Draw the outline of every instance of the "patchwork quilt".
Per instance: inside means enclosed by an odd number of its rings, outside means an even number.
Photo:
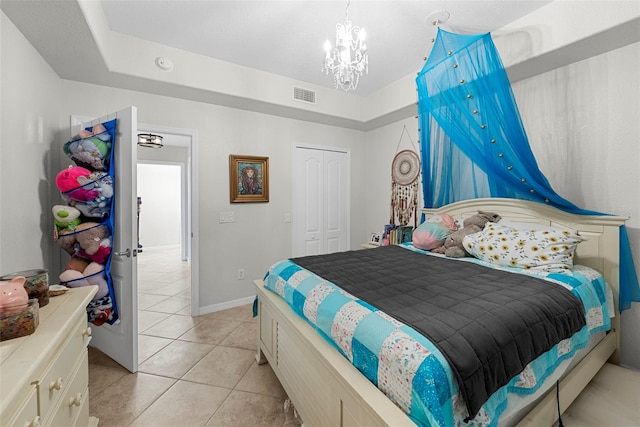
[[[317,268],[323,273],[317,274],[302,266],[308,259],[280,261],[271,267],[265,277],[265,287],[279,295],[303,318],[415,422],[424,426],[450,426],[455,425],[494,426],[509,402],[510,393],[530,394],[536,391],[554,368],[586,346],[592,333],[609,329],[610,325],[605,296],[605,284],[601,275],[590,268],[576,266],[571,274],[549,274],[544,285],[576,296],[582,315],[581,322],[569,321],[577,331],[563,331],[555,338],[549,335],[548,349],[526,364],[495,387],[476,409],[469,410],[468,386],[460,382],[460,371],[468,368],[451,356],[438,337],[430,340],[422,333],[430,321],[421,322],[423,309],[404,310],[404,321],[399,320],[398,312],[403,312],[403,299],[392,297],[381,303],[379,297],[387,292],[387,286],[380,287],[379,277],[395,276],[394,282],[403,289],[402,271],[415,271],[419,259],[443,258],[406,245],[392,249],[383,248],[346,252],[335,256],[348,257],[350,252],[364,258],[383,253],[400,266],[393,270],[379,259],[372,264],[351,263],[354,274],[337,273],[332,276],[330,269]],[[491,271],[523,273],[511,287],[518,287],[529,280],[533,274],[506,267],[483,266],[480,272],[473,275],[491,277]],[[446,260],[460,266],[483,263],[477,259],[466,258],[459,260]],[[407,291],[410,300],[423,291],[419,288]],[[442,299],[446,301],[449,290],[427,300]],[[467,282],[461,281],[457,287],[467,288]],[[443,327],[453,321],[445,316]],[[411,261],[402,264],[398,256]],[[465,306],[471,308],[474,301],[467,301]],[[399,310],[393,310],[393,305],[400,305]],[[418,277],[430,276],[422,272]],[[368,291],[366,283],[373,283]],[[495,369],[483,367],[479,371]],[[349,270],[349,261],[344,267]]]

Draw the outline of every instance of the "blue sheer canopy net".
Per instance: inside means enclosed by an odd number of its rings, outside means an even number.
[[[530,146],[505,69],[489,34],[465,35],[450,33],[439,28],[427,61],[417,77],[419,124],[422,163],[424,207],[437,207],[461,200],[488,197],[502,197],[522,199],[548,204],[564,211],[578,214],[603,215],[601,213],[580,208],[556,193],[540,170]],[[627,235],[626,228],[621,226],[621,246],[619,311],[629,308],[632,302],[640,302],[640,290]]]

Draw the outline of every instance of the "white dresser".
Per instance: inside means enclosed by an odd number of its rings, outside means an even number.
[[[51,426],[58,427],[81,426],[86,427],[89,423],[88,378],[88,359],[87,346],[91,336],[91,330],[87,322],[86,307],[97,291],[96,285],[72,289],[64,294],[50,298],[49,304],[39,310],[39,325],[34,333],[28,336],[0,342],[0,423],[2,427]]]

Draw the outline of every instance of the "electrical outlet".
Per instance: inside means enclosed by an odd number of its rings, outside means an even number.
[[[245,270],[241,268],[237,270],[237,279],[239,280],[243,280],[245,277]]]
[[[288,213],[284,213],[284,222],[286,223],[290,223],[291,221],[291,213],[287,212]]]

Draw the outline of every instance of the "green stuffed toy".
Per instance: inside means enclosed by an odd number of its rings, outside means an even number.
[[[80,218],[81,212],[74,207],[65,205],[55,205],[52,209],[52,213],[54,217],[54,221],[56,232],[60,232],[63,230],[74,231],[77,226],[82,222]]]

